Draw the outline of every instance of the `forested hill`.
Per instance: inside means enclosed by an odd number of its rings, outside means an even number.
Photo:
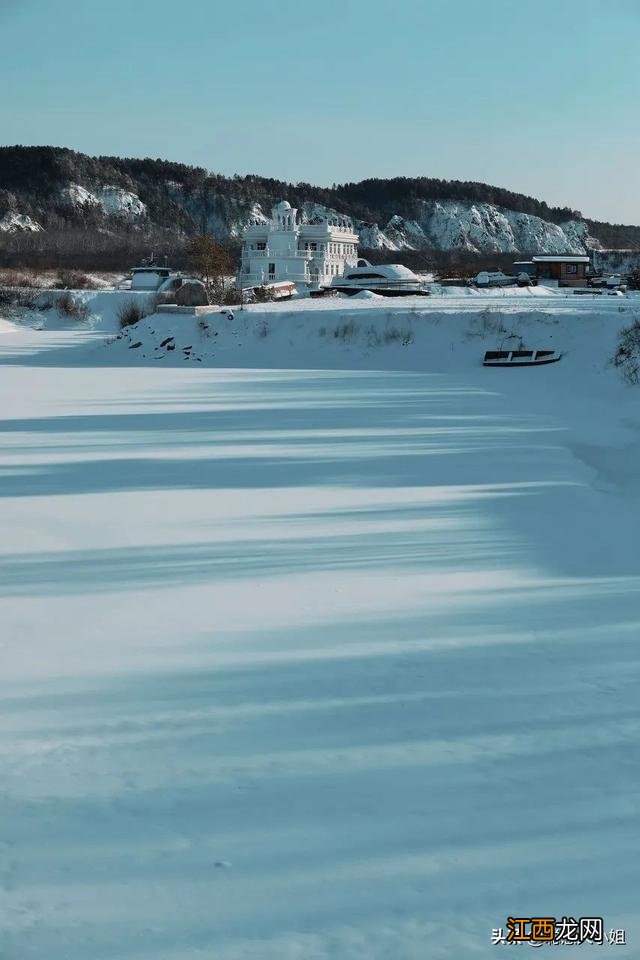
[[[489,184],[422,177],[375,178],[323,188],[305,182],[295,184],[256,175],[226,177],[200,168],[163,160],[88,156],[62,147],[0,147],[0,249],[10,250],[18,245],[45,248],[82,233],[82,242],[105,247],[127,238],[141,242],[170,241],[207,231],[222,240],[237,239],[248,219],[267,215],[272,204],[284,197],[308,217],[328,209],[352,216],[357,222],[363,246],[389,250],[443,250],[498,253],[579,252],[596,246],[640,248],[640,227],[615,225],[584,219],[578,210],[548,206],[545,202]]]

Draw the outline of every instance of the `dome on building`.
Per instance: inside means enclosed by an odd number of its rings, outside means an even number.
[[[290,203],[286,200],[282,200],[276,205],[275,209],[279,212],[287,212],[292,210]]]

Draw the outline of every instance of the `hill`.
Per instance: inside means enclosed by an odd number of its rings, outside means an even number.
[[[150,249],[173,256],[188,237],[205,231],[228,243],[238,243],[247,220],[267,215],[272,204],[285,197],[307,217],[330,210],[354,217],[365,248],[408,255],[412,252],[482,255],[582,252],[602,246],[640,249],[640,227],[609,224],[583,218],[579,211],[549,205],[534,198],[487,184],[420,177],[414,178],[371,179],[325,188],[302,182],[296,184],[256,175],[226,177],[200,168],[158,159],[91,157],[62,147],[0,147],[0,253],[6,264],[25,257],[40,257],[45,261],[91,257],[105,267],[110,259],[127,259]]]

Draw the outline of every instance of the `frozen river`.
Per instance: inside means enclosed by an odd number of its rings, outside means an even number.
[[[567,417],[471,375],[362,371],[230,370],[88,365],[42,355],[36,333],[4,339],[0,361],[0,687],[0,953],[5,960],[461,960],[502,955],[490,936],[509,917],[603,917],[605,928],[626,928],[629,945],[611,947],[615,957],[637,957],[640,832],[639,566],[637,501],[614,489],[589,464],[599,456],[577,446]],[[563,957],[598,956],[609,947],[564,947]]]

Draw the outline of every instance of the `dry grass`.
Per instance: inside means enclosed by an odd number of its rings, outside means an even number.
[[[97,285],[91,277],[84,273],[79,271],[65,270],[59,270],[54,284],[54,288],[59,289],[71,290],[90,289],[96,289]]]
[[[640,318],[636,318],[631,325],[625,328],[620,332],[617,350],[612,360],[612,364],[618,371],[625,382],[634,385],[640,384]]]
[[[122,304],[118,309],[117,314],[120,328],[123,329],[127,327],[133,326],[151,312],[147,309],[136,300],[130,299]]]
[[[84,303],[75,299],[70,293],[66,293],[57,299],[56,304],[56,308],[60,316],[70,319],[78,321],[87,319],[88,313],[88,309]]]

